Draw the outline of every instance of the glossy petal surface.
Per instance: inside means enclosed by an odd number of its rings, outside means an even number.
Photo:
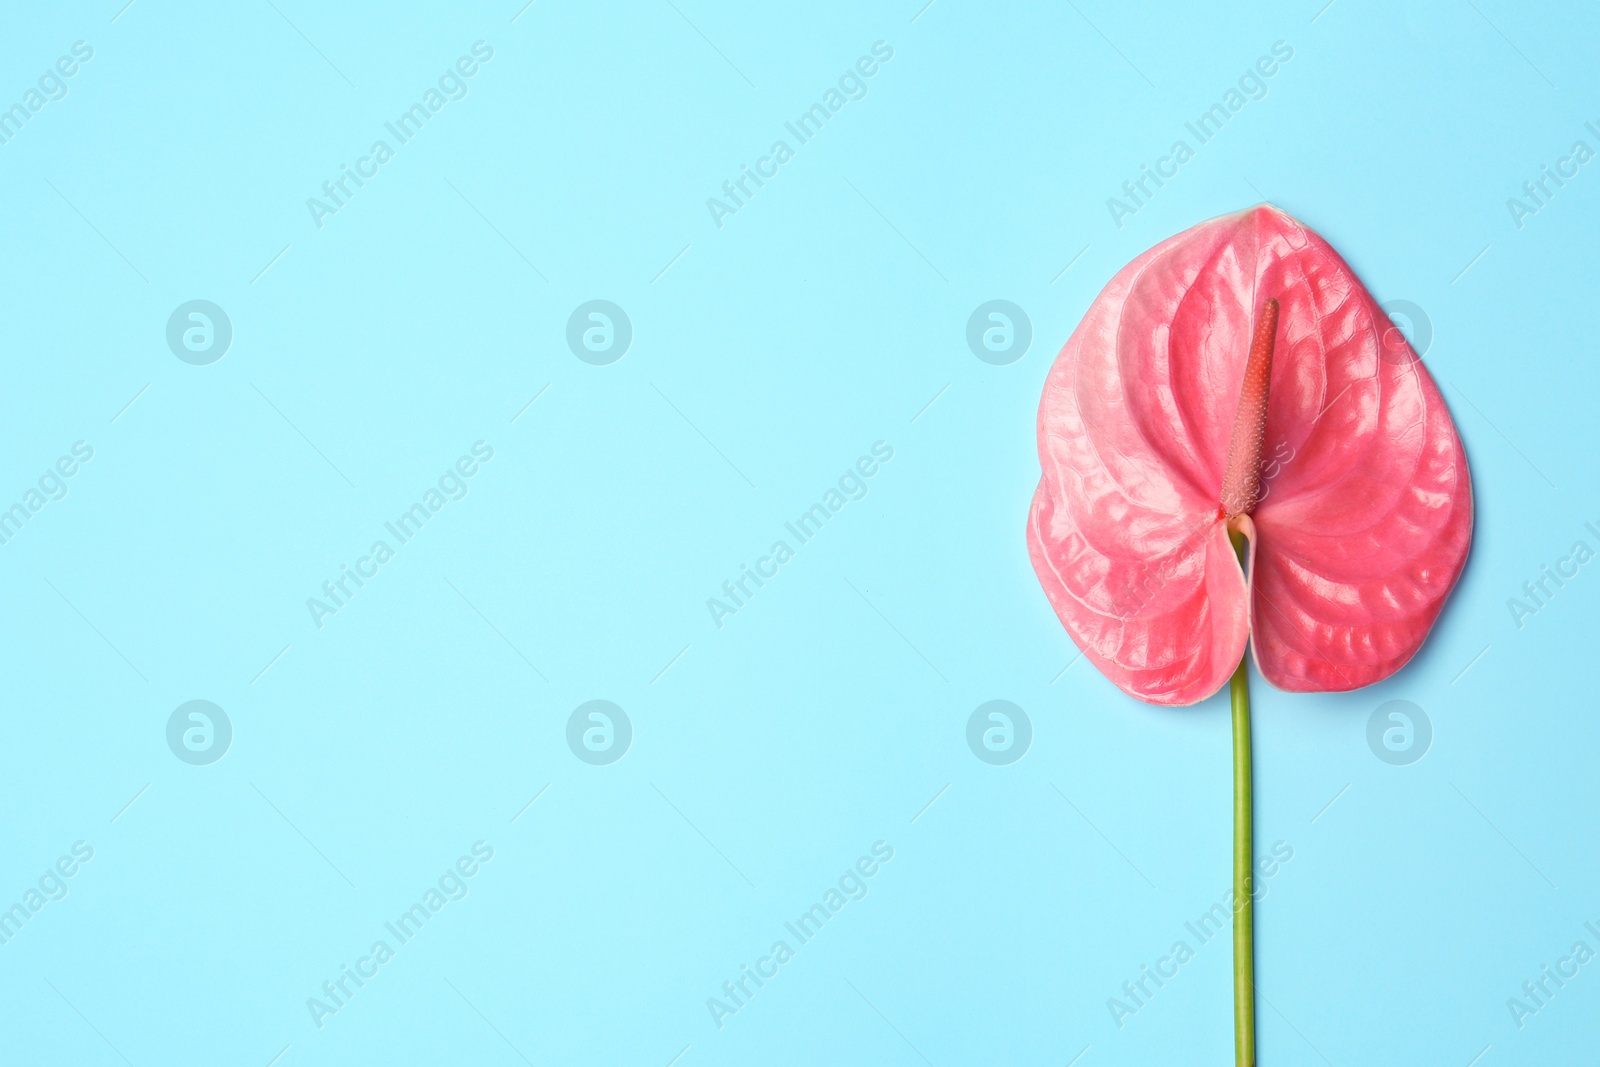
[[[1201,224],[1143,253],[1112,278],[1066,344],[1046,380],[1037,427],[1042,476],[1028,520],[1029,553],[1052,605],[1080,649],[1121,689],[1148,702],[1181,705],[1204,699],[1223,686],[1251,640],[1262,675],[1279,688],[1298,691],[1347,690],[1383,679],[1403,665],[1419,648],[1465,563],[1471,532],[1471,492],[1464,451],[1438,388],[1389,319],[1339,256],[1318,236],[1278,209],[1261,207]],[[1263,455],[1263,498],[1251,517],[1254,561],[1248,586],[1232,551],[1219,510],[1226,459],[1253,329],[1267,299],[1280,301]]]

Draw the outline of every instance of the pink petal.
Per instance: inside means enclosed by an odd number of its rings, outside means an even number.
[[[1047,379],[1037,421],[1042,477],[1030,515],[1028,541],[1035,568],[1056,612],[1079,647],[1120,689],[1162,705],[1195,703],[1223,686],[1252,634],[1259,667],[1270,683],[1295,691],[1343,690],[1381,680],[1405,663],[1420,646],[1464,564],[1472,527],[1470,489],[1464,452],[1438,389],[1352,272],[1319,237],[1277,209],[1263,207],[1203,223],[1145,252],[1112,278],[1063,349]],[[1226,457],[1253,327],[1269,297],[1281,302],[1264,447],[1265,498],[1253,515],[1253,589],[1247,589],[1218,512]]]

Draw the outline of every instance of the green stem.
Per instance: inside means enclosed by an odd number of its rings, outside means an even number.
[[[1255,1067],[1255,1021],[1254,998],[1252,864],[1252,788],[1251,739],[1247,661],[1243,659],[1232,676],[1231,687],[1234,754],[1234,835],[1233,880],[1235,905],[1233,934],[1236,1059],[1237,1067]]]
[[[1237,1067],[1255,1067],[1255,1009],[1253,895],[1253,838],[1252,753],[1248,678],[1248,648],[1231,680],[1230,689],[1232,710],[1234,831],[1233,871],[1234,915],[1233,939],[1234,957],[1234,1021]],[[1230,536],[1243,564],[1246,551],[1244,538],[1230,531]]]

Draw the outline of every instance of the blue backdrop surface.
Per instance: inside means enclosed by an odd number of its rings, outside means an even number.
[[[1277,859],[1257,910],[1261,1061],[1270,1064],[1562,1064],[1592,1061],[1600,1028],[1600,856],[1594,847],[1600,513],[1595,412],[1600,214],[1600,16],[1590,5],[1322,0],[1204,11],[1188,4],[979,5],[956,0],[757,6],[698,0],[469,2],[436,11],[262,0],[5,5],[0,43],[0,582],[5,735],[0,801],[0,1060],[32,1064],[907,1064],[1231,1063],[1230,945],[1202,920],[1230,889],[1230,753],[1226,697],[1178,711],[1133,702],[1079,658],[1030,571],[1022,528],[1037,475],[1033,415],[1053,355],[1116,268],[1196,221],[1268,199],[1339,248],[1424,354],[1457,419],[1473,469],[1478,520],[1468,569],[1422,654],[1388,682],[1346,695],[1289,696],[1256,682],[1257,851]]]

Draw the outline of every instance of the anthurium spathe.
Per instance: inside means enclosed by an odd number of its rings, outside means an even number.
[[[1236,1065],[1255,1067],[1253,799],[1247,644],[1263,676],[1282,690],[1345,691],[1388,678],[1417,652],[1463,568],[1472,534],[1471,486],[1464,450],[1440,392],[1404,338],[1338,254],[1315,233],[1274,207],[1263,206],[1201,224],[1142,253],[1109,282],[1065,345],[1047,378],[1036,424],[1042,475],[1029,515],[1028,544],[1036,572],[1058,616],[1085,656],[1125,693],[1154,704],[1193,705],[1230,683],[1233,732],[1234,1018]]]
[[[1263,206],[1201,224],[1141,254],[1111,279],[1062,350],[1046,382],[1036,425],[1043,474],[1029,515],[1028,542],[1035,568],[1055,611],[1084,654],[1121,690],[1150,703],[1189,705],[1212,695],[1229,679],[1250,641],[1261,675],[1281,690],[1342,692],[1390,676],[1416,653],[1462,569],[1471,537],[1472,501],[1465,455],[1440,391],[1397,329],[1337,253],[1322,238],[1282,211]],[[1275,305],[1276,343],[1268,333],[1267,373],[1246,382],[1252,339]],[[1247,536],[1254,564],[1242,570],[1228,541],[1229,526]],[[1237,428],[1260,434],[1230,456]],[[1263,499],[1223,501],[1230,478],[1236,493]]]

